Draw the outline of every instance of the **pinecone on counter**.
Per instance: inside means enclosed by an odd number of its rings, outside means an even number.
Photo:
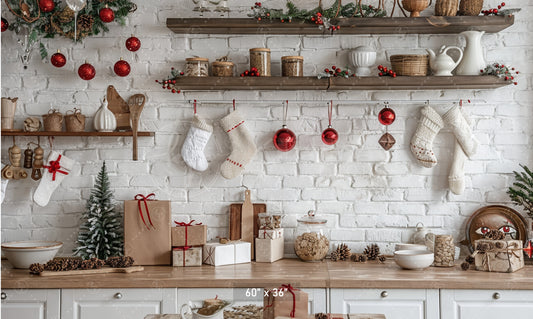
[[[379,255],[378,258],[379,263],[384,263],[386,260],[387,259],[385,255]]]
[[[323,313],[316,313],[315,315],[315,319],[327,319],[328,315],[327,317],[327,314]]]
[[[336,250],[338,252],[339,260],[340,260],[344,261],[349,259],[351,255],[351,251],[350,250],[346,244],[343,243],[339,245]]]
[[[475,258],[471,255],[470,255],[466,257],[465,260],[466,262],[470,264],[474,264],[475,262]]]
[[[340,257],[339,252],[336,250],[332,252],[331,251],[330,258],[333,261],[338,261]]]
[[[368,261],[369,257],[368,259],[367,255],[363,254],[359,256],[359,262],[360,262],[364,263]]]
[[[491,230],[489,231],[483,235],[485,239],[498,240],[503,240],[505,237],[505,233],[499,230]]]
[[[43,271],[44,271],[44,264],[34,263],[30,265],[29,270],[31,274],[39,274]]]
[[[471,265],[467,262],[463,262],[461,265],[462,270],[466,271],[469,270],[470,266]]]
[[[365,249],[363,253],[367,256],[369,260],[376,260],[380,254],[380,250],[378,245],[374,243],[375,244],[368,245]]]
[[[84,270],[93,269],[100,269],[105,263],[106,262],[97,258],[90,258],[92,259],[85,260],[81,262],[80,269]]]
[[[350,257],[350,260],[354,262],[359,262],[359,259],[361,255],[359,254],[354,253],[354,255],[353,253]]]
[[[133,258],[129,256],[118,256],[114,257],[110,257],[106,260],[106,264],[113,268],[123,268],[133,266],[134,262]]]

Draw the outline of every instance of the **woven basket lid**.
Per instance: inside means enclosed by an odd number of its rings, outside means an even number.
[[[283,56],[282,55],[281,60],[294,60],[294,59],[298,60],[302,60],[304,59],[303,56]]]
[[[270,52],[270,49],[266,48],[252,48],[248,50],[251,52]]]

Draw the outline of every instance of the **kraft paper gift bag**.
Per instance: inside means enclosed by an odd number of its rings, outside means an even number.
[[[146,196],[140,195],[135,196],[136,200],[130,200],[124,201],[124,254],[132,257],[137,265],[171,265],[171,253],[172,249],[171,244],[171,205],[170,201],[162,200],[152,200],[153,194]]]
[[[267,290],[264,295],[264,302],[263,319],[274,319],[284,317],[296,319],[308,319],[308,294],[299,289],[292,287],[291,284]]]

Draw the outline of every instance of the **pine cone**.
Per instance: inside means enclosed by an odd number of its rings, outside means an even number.
[[[331,252],[330,257],[332,261],[338,261],[340,257],[339,253],[336,249],[335,251]]]
[[[338,259],[344,261],[349,259],[351,255],[351,252],[347,245],[343,243],[337,247],[336,251],[338,255]]]
[[[359,262],[361,260],[359,260],[361,255],[359,254],[352,254],[350,258],[351,260],[351,261],[355,262]]]
[[[84,33],[89,33],[92,29],[94,22],[94,17],[85,14],[78,17],[78,26],[81,32]]]
[[[483,242],[482,243],[478,243],[476,249],[477,250],[482,252],[486,252],[486,251],[490,250],[490,246],[489,243]]]
[[[34,263],[30,265],[29,270],[31,274],[40,274],[43,270],[44,272],[44,264]]]
[[[58,16],[58,22],[60,22],[62,24],[68,23],[74,20],[74,12],[75,11],[71,10],[67,5],[61,12]]]
[[[106,260],[106,264],[107,264],[113,268],[123,268],[133,266],[134,262],[133,258],[129,256],[118,256],[116,257],[110,257]]]
[[[463,262],[461,265],[462,270],[466,271],[469,270],[470,266],[471,265],[467,262]]]
[[[375,244],[368,245],[365,249],[363,253],[367,256],[369,260],[374,260],[379,256],[380,250],[378,245],[374,243]]]
[[[475,260],[475,258],[470,255],[466,257],[465,260],[466,262],[470,264],[474,264]]]
[[[80,269],[84,270],[93,269],[100,269],[105,263],[106,262],[97,258],[90,258],[92,259],[85,260],[81,262]]]
[[[505,233],[504,233],[499,230],[491,230],[489,231],[483,235],[485,239],[499,240],[503,240],[505,237]]]
[[[45,264],[44,269],[50,271],[61,271],[63,267],[62,265],[63,263],[61,260],[57,259],[52,259]]]
[[[365,261],[366,263],[368,259],[367,255],[363,254],[359,256],[359,262],[365,263]]]
[[[380,255],[378,256],[378,260],[380,263],[384,263],[386,260],[387,259],[385,255]]]
[[[315,315],[315,319],[327,319],[328,315],[327,317],[327,314],[323,313],[316,313]]]

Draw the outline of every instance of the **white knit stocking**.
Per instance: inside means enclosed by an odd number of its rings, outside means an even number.
[[[411,140],[410,145],[411,151],[416,158],[419,164],[425,167],[431,168],[437,164],[437,159],[433,151],[433,142],[436,135],[444,125],[442,118],[434,109],[429,106],[424,106],[421,111],[421,116],[419,120],[417,128]]]
[[[208,167],[208,163],[204,153],[204,149],[213,131],[213,127],[204,120],[200,118],[197,114],[195,114],[189,131],[182,147],[181,152],[182,157],[187,165],[192,168],[199,171],[205,171]]]
[[[221,175],[227,179],[231,179],[240,175],[243,170],[245,165],[252,159],[256,151],[256,146],[251,135],[245,126],[245,121],[237,109],[228,115],[220,120],[221,126],[228,134],[231,143],[232,149],[231,153],[221,167]]]
[[[47,160],[44,164],[43,174],[40,182],[33,195],[34,202],[43,207],[47,205],[53,193],[62,181],[70,172],[76,162],[60,154],[56,151],[51,151]]]
[[[473,134],[471,128],[464,117],[460,110],[458,105],[456,105],[444,114],[442,118],[446,124],[450,126],[457,140],[460,144],[464,152],[469,158],[475,154],[479,143]]]
[[[465,183],[464,164],[467,158],[466,154],[464,153],[463,149],[457,139],[455,138],[454,154],[452,163],[448,179],[449,179],[449,188],[454,194],[459,195],[463,193],[465,188]],[[464,112],[461,112],[467,124],[470,126],[471,122]]]
[[[5,194],[9,180],[4,178],[1,178],[1,194],[0,203],[3,203],[5,196]],[[2,163],[1,166],[2,169],[6,166]]]

